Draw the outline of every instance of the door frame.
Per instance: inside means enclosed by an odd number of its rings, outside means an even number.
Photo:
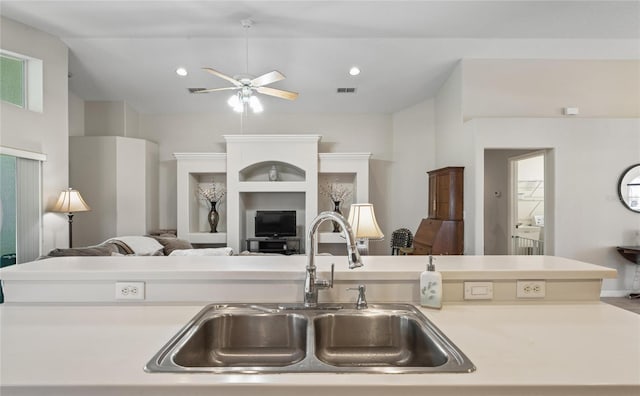
[[[543,157],[543,168],[545,190],[544,191],[544,206],[545,226],[547,218],[547,208],[546,203],[549,198],[546,184],[548,179],[548,165],[549,149],[534,149],[534,151],[524,154],[508,158],[508,209],[508,234],[507,249],[508,255],[514,255],[512,238],[516,227],[517,220],[515,212],[518,204],[517,189],[517,176],[516,165],[518,161],[541,156]],[[547,236],[547,227],[544,226],[541,235],[546,244]],[[547,252],[545,244],[545,254]]]

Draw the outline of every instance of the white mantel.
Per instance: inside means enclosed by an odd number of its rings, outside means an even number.
[[[306,226],[311,223],[316,214],[318,191],[318,143],[320,139],[320,135],[224,135],[227,145],[227,244],[237,252],[241,250],[242,240],[248,235],[246,214],[248,209],[242,194],[255,192],[268,193],[298,193],[304,195],[304,229],[301,235],[306,235]],[[242,181],[243,172],[253,166],[262,166],[267,173],[272,164],[294,168],[303,175],[302,180],[290,182],[282,181],[270,181],[265,176],[265,182]]]

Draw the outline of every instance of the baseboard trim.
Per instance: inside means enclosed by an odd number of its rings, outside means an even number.
[[[600,294],[601,297],[626,297],[632,291],[628,290],[602,290]]]

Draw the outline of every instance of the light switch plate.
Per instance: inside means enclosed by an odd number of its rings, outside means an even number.
[[[464,300],[489,300],[493,299],[493,282],[487,281],[483,281],[479,282],[476,281],[472,282],[464,282]]]

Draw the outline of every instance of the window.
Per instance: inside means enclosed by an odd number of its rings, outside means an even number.
[[[0,251],[0,268],[9,265],[16,263],[16,240],[17,232],[16,230],[17,222],[16,209],[17,211],[16,194],[16,157],[0,154]]]
[[[9,148],[0,146],[0,205],[1,209],[0,224],[0,250],[1,266],[32,261],[36,259],[41,253],[42,229],[42,193],[41,189],[42,171],[42,162],[46,160],[46,155]]]
[[[25,95],[25,60],[2,54],[0,54],[0,98],[4,101],[11,103],[20,107],[24,107],[25,103],[24,97]]]
[[[43,112],[43,61],[41,60],[4,50],[0,49],[0,100],[32,111],[39,112]]]

